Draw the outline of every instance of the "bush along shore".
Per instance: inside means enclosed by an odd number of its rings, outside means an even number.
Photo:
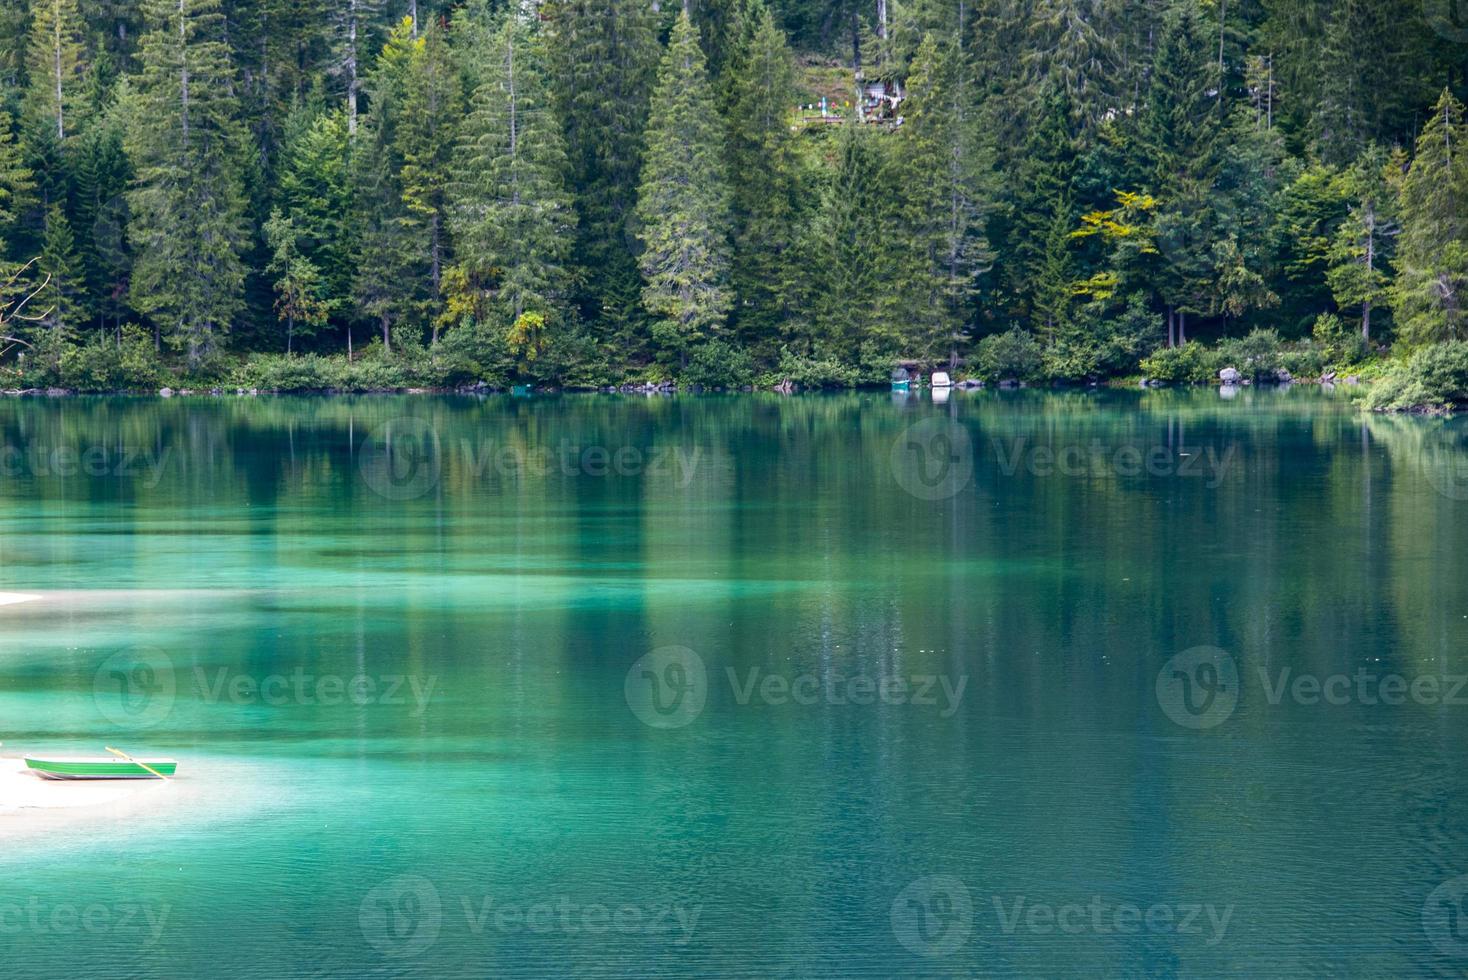
[[[517,389],[650,393],[682,391],[811,391],[887,387],[897,359],[888,357],[856,364],[783,350],[772,368],[760,368],[745,352],[715,341],[681,370],[629,371],[591,363],[562,366],[549,378],[516,362],[493,335],[470,330],[454,332],[431,349],[404,339],[389,350],[377,340],[352,354],[253,354],[218,358],[190,371],[181,360],[161,359],[151,336],[131,326],[79,346],[69,346],[49,362],[33,356],[0,373],[0,393],[7,395],[345,393],[439,392],[486,393]],[[1075,371],[1076,352],[1044,346],[1032,333],[1018,329],[980,339],[971,358],[958,365],[904,363],[914,368],[918,384],[929,370],[948,370],[959,387],[1250,385],[1264,383],[1318,382],[1361,386],[1365,405],[1376,411],[1443,413],[1468,400],[1468,342],[1447,342],[1392,355],[1384,348],[1371,349],[1335,316],[1322,316],[1309,340],[1284,341],[1270,329],[1209,344],[1194,340],[1137,357],[1132,349],[1081,358],[1092,370]]]

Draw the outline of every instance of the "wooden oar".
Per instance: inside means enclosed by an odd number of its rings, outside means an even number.
[[[107,751],[146,770],[166,782],[170,781],[169,778],[146,764],[134,759],[125,753],[112,747],[105,747]]]

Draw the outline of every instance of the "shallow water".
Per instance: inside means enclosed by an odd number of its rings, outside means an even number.
[[[0,739],[11,752],[99,753],[104,744],[181,759],[180,779],[146,806],[45,823],[0,815],[0,973],[7,977],[932,976],[1451,976],[1468,969],[1468,926],[1456,931],[1468,880],[1468,685],[1468,479],[1463,423],[1362,417],[1343,398],[1305,390],[957,394],[940,406],[924,396],[0,400],[0,592],[38,597],[0,607]]]

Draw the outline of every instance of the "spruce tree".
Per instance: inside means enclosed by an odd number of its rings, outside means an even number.
[[[390,34],[368,82],[372,111],[362,119],[351,157],[353,177],[356,256],[353,298],[359,314],[376,322],[385,348],[391,351],[393,326],[422,325],[435,299],[430,293],[429,257],[422,245],[430,237],[422,210],[408,206],[402,175],[405,162],[401,150],[411,142],[400,134],[403,111],[414,72],[419,40],[414,38],[413,22],[405,18]]]
[[[567,266],[574,237],[575,212],[565,181],[567,163],[560,121],[551,100],[544,48],[532,22],[511,11],[483,49],[479,84],[461,134],[455,165],[453,191],[457,205],[452,226],[463,283],[487,286],[503,325],[513,324],[526,312],[540,313],[553,326],[564,322],[569,295]]]
[[[394,128],[395,154],[400,161],[400,182],[404,206],[417,217],[427,262],[429,307],[424,313],[432,319],[441,295],[442,270],[448,249],[447,233],[448,189],[458,124],[462,115],[460,77],[451,60],[444,30],[434,21],[414,39],[397,105],[387,108],[396,115]],[[438,321],[433,319],[433,341],[438,339]]]
[[[1412,344],[1468,338],[1468,157],[1464,151],[1468,133],[1463,104],[1445,89],[1417,140],[1415,157],[1401,185],[1400,206],[1402,229],[1397,252],[1397,274],[1391,295],[1398,336]]]
[[[788,316],[798,267],[793,254],[798,241],[801,200],[798,159],[788,120],[790,107],[795,101],[795,60],[771,12],[761,4],[751,14],[751,27],[733,55],[725,86],[728,96],[729,157],[731,164],[736,250],[733,283],[737,299],[735,321],[739,337],[752,346],[774,337],[781,322]]]
[[[141,41],[142,70],[137,79],[125,145],[136,180],[128,197],[131,214],[129,238],[137,246],[131,286],[131,304],[184,349],[193,366],[215,347],[241,309],[245,270],[240,253],[246,242],[243,170],[244,136],[219,0],[148,0],[148,32]]]
[[[1341,309],[1359,311],[1361,336],[1364,343],[1372,342],[1372,311],[1387,299],[1390,280],[1388,266],[1392,245],[1399,230],[1395,220],[1395,196],[1387,181],[1388,155],[1373,145],[1357,162],[1338,177],[1339,194],[1349,202],[1349,210],[1329,246],[1327,279],[1336,302]]]
[[[325,297],[338,304],[349,297],[354,274],[353,257],[355,245],[352,215],[353,194],[347,112],[340,108],[315,115],[309,122],[295,130],[285,147],[278,178],[281,202],[287,214],[301,234],[300,247],[303,255],[321,272]]]
[[[900,339],[882,328],[884,311],[880,302],[890,278],[894,246],[885,232],[888,190],[885,183],[887,142],[871,127],[851,119],[841,128],[834,165],[803,246],[802,308],[809,320],[800,337],[789,338],[796,345],[853,361],[866,343],[882,354],[899,354]]]
[[[571,185],[577,189],[578,233],[575,261],[582,271],[583,292],[578,301],[585,316],[598,322],[602,339],[635,356],[642,343],[637,314],[630,304],[639,287],[636,231],[630,224],[636,200],[648,106],[659,58],[654,12],[648,0],[550,0],[543,9],[549,25],[551,65],[570,164]]]
[[[4,253],[8,236],[12,233],[24,209],[30,204],[35,187],[34,175],[27,165],[12,132],[12,118],[0,108],[0,256]]]
[[[93,122],[74,142],[71,155],[74,184],[74,230],[77,234],[91,306],[101,318],[118,326],[129,311],[127,289],[131,274],[131,257],[127,240],[128,208],[125,194],[132,176],[123,144],[126,106],[114,106]]]
[[[279,318],[287,324],[286,354],[293,353],[294,337],[299,333],[311,335],[328,321],[332,304],[324,294],[324,282],[319,270],[300,248],[301,234],[290,218],[283,216],[279,209],[275,209],[263,229],[271,257],[265,271],[274,277],[273,286],[276,295],[275,309]]]
[[[85,65],[84,60],[84,25],[77,0],[33,0],[31,5],[32,21],[27,63],[31,91],[29,103],[38,120],[61,141],[77,129],[84,100]]]
[[[956,364],[958,348],[974,320],[979,278],[991,268],[993,256],[985,234],[985,220],[991,207],[989,186],[990,155],[984,143],[974,108],[969,63],[964,49],[949,41],[930,34],[918,51],[909,85],[907,121],[899,131],[903,146],[892,162],[900,171],[891,182],[898,189],[896,231],[902,243],[903,258],[891,295],[899,301],[909,354],[927,361],[942,356]]]
[[[46,280],[45,288],[35,301],[35,305],[46,312],[43,325],[55,338],[69,340],[74,338],[87,319],[84,271],[76,250],[72,229],[61,207],[54,205],[46,213],[43,244],[36,263],[36,272]]]
[[[685,362],[691,347],[722,328],[733,300],[728,285],[731,260],[729,242],[731,227],[730,196],[726,168],[722,155],[722,129],[696,31],[686,13],[678,17],[660,68],[647,131],[647,147],[637,211],[645,250],[639,262],[644,278],[643,300],[648,312],[662,319],[660,334],[663,346]]]

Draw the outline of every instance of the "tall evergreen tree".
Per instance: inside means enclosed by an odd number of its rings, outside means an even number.
[[[1412,344],[1468,338],[1468,157],[1464,151],[1468,133],[1463,104],[1445,89],[1420,134],[1412,164],[1401,185],[1400,204],[1402,228],[1397,255],[1397,274],[1391,295],[1398,336]]]
[[[885,162],[887,142],[873,129],[853,120],[843,125],[837,146],[835,163],[802,249],[804,271],[802,305],[810,321],[793,341],[808,349],[814,346],[833,356],[854,359],[864,343],[883,353],[898,354],[901,340],[882,329],[884,284],[889,278],[894,246],[885,233],[885,214],[889,193],[883,177],[890,171]]]
[[[396,156],[401,160],[400,179],[404,206],[419,219],[427,261],[429,309],[433,324],[433,341],[437,340],[439,325],[434,313],[441,294],[442,271],[448,248],[447,233],[448,188],[458,125],[462,115],[460,77],[451,59],[443,27],[431,22],[412,42],[405,78],[399,94],[400,104],[387,108],[396,114],[394,133]]]
[[[726,83],[728,94],[728,154],[731,165],[737,261],[732,275],[737,301],[735,320],[739,335],[752,346],[776,336],[780,322],[788,316],[798,266],[794,260],[801,200],[798,159],[788,121],[789,109],[795,100],[795,66],[793,56],[771,12],[761,4],[751,10],[751,27],[734,54]]]
[[[650,314],[662,318],[659,334],[663,347],[685,361],[692,346],[722,328],[733,300],[729,289],[731,216],[728,178],[722,154],[722,131],[696,30],[685,12],[677,20],[659,71],[648,127],[646,157],[637,210],[645,250],[639,262],[644,278],[643,300]]]
[[[1342,310],[1359,310],[1362,342],[1372,342],[1372,310],[1387,300],[1390,277],[1388,265],[1393,243],[1399,230],[1395,217],[1396,206],[1395,195],[1387,180],[1388,154],[1373,145],[1358,161],[1338,177],[1339,193],[1349,204],[1349,211],[1326,250],[1329,267],[1326,275],[1335,300]]]
[[[383,0],[341,0],[334,5],[329,47],[333,74],[340,78],[345,94],[349,134],[355,135],[358,127],[362,89],[366,81],[370,65],[368,57],[379,31],[378,21]]]
[[[563,325],[569,296],[567,267],[574,238],[575,211],[565,181],[567,163],[561,126],[549,89],[545,53],[533,23],[517,12],[510,12],[482,51],[481,81],[473,96],[472,109],[461,131],[453,187],[457,203],[452,224],[463,283],[486,290],[504,325],[512,324],[527,312],[540,313],[552,326]]]
[[[951,40],[930,35],[919,49],[909,83],[910,104],[905,125],[899,130],[903,150],[892,159],[901,172],[893,178],[893,187],[899,187],[897,226],[904,258],[891,295],[899,300],[909,354],[926,360],[945,355],[952,366],[957,363],[958,349],[974,319],[979,277],[991,268],[993,256],[985,234],[985,220],[991,207],[988,183],[990,160],[972,103],[973,91],[965,50]]]
[[[194,366],[215,347],[241,309],[245,270],[240,254],[246,243],[243,153],[245,145],[220,0],[148,0],[148,32],[141,41],[142,70],[137,80],[125,144],[136,179],[128,197],[132,218],[128,236],[138,245],[131,287],[132,305],[183,347]]]
[[[551,65],[570,163],[571,185],[577,188],[578,230],[576,261],[582,271],[583,293],[578,300],[586,317],[600,321],[602,340],[613,340],[621,350],[636,353],[644,338],[635,335],[636,317],[628,303],[635,301],[639,287],[636,228],[630,224],[636,201],[648,107],[659,58],[653,5],[643,0],[550,0],[543,9],[549,25]]]
[[[401,151],[412,142],[399,133],[419,47],[412,20],[405,18],[390,34],[368,82],[372,111],[362,120],[352,153],[356,257],[353,299],[359,314],[377,323],[385,349],[391,350],[393,326],[423,325],[435,299],[430,293],[430,258],[422,246],[429,236],[422,210],[409,207],[402,177],[405,161]]]
[[[355,229],[352,220],[353,193],[347,113],[343,107],[311,116],[308,122],[295,127],[284,151],[278,179],[279,200],[300,234],[300,252],[321,272],[325,294],[337,309],[349,297],[354,273]]]
[[[37,117],[61,141],[78,127],[85,94],[84,24],[77,0],[33,0],[31,33],[27,65],[31,89],[30,104]]]
[[[87,318],[84,272],[75,247],[75,242],[71,227],[60,207],[54,204],[46,214],[43,244],[37,260],[37,271],[45,280],[46,286],[36,301],[38,308],[46,311],[43,326],[58,340],[72,340]]]

